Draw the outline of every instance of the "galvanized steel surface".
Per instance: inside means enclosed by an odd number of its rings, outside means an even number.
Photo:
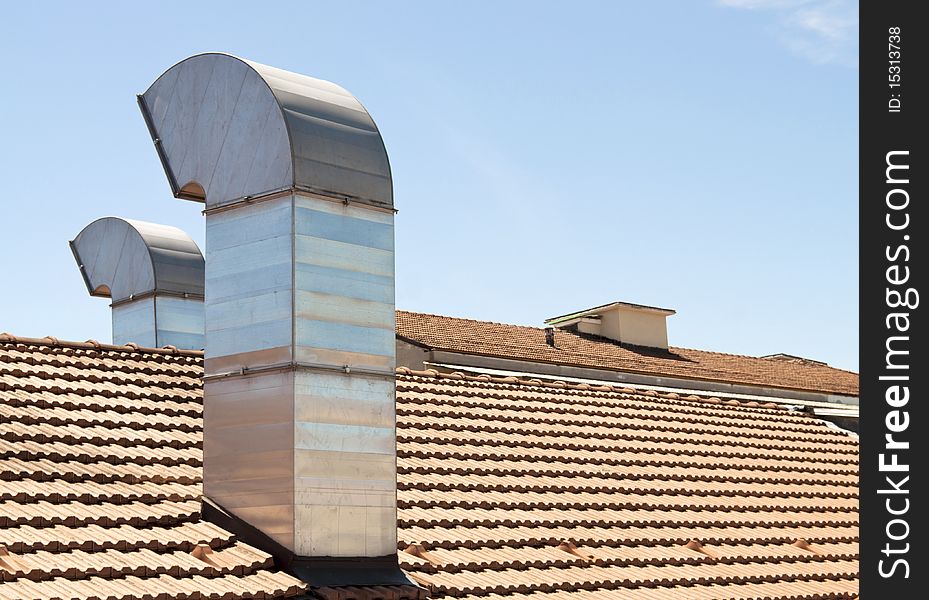
[[[294,372],[252,373],[248,376],[204,381],[203,491],[205,495],[289,549],[294,549]]]
[[[132,342],[141,346],[160,348],[166,346],[172,346],[189,350],[203,350],[203,300],[189,298],[177,298],[170,296],[146,296],[130,302],[124,302],[113,307],[113,344],[124,344]]]
[[[122,345],[132,342],[141,346],[154,347],[174,346],[178,348],[199,350],[204,348],[204,303],[198,299],[172,297],[146,296],[135,300],[118,304],[112,307],[112,343]]]
[[[396,498],[394,244],[392,183],[385,148],[373,120],[353,96],[334,84],[221,54],[203,54],[186,59],[165,72],[140,98],[140,104],[175,196],[206,201],[206,339],[204,397],[204,494],[300,556],[380,557],[396,553]]]
[[[295,518],[302,525],[295,530],[294,551],[305,556],[383,556],[396,551],[396,454],[394,369],[395,365],[394,214],[297,194],[293,198],[294,264],[294,350],[296,362],[326,367],[295,372],[294,417]]]
[[[124,345],[130,343],[134,343],[146,347],[159,347],[156,330],[154,296],[148,296],[112,307],[112,343]]]
[[[301,556],[385,556],[396,551],[396,447],[394,393],[395,342],[393,213],[297,193],[207,214],[207,329],[204,446],[204,494]]]
[[[372,210],[359,206],[349,206],[300,195],[294,195],[294,349],[296,361],[338,368],[346,367],[379,372],[392,379],[395,366],[394,243],[393,214]]]
[[[183,231],[174,227],[113,217],[106,217],[95,221],[84,228],[70,244],[90,295],[112,298],[112,341],[116,344],[134,343],[149,347],[174,346],[187,349],[204,349],[204,260],[196,243]]]
[[[310,365],[381,372],[392,377],[395,364],[394,260],[393,253],[393,214],[297,194],[293,194],[207,216],[206,322],[207,335],[206,376],[295,362]]]
[[[206,375],[212,375],[239,370],[244,367],[252,369],[291,362],[293,355],[293,318],[292,197],[287,196],[208,215],[206,227],[207,251],[206,286]]]
[[[116,303],[132,297],[157,292],[164,292],[202,297],[204,290],[204,260],[196,243],[183,231],[175,227],[114,217],[105,217],[88,224],[70,243],[90,295],[109,297]]]
[[[169,345],[184,349],[205,349],[204,314],[204,302],[197,298],[187,298],[168,296],[155,296],[155,329],[158,347]]]
[[[158,149],[175,196],[205,201],[210,209],[247,197],[255,197],[282,190],[301,189],[337,198],[345,198],[386,207],[394,206],[388,157],[376,125],[358,99],[336,84],[219,53],[208,53],[187,58],[164,72],[140,98],[140,105]]]

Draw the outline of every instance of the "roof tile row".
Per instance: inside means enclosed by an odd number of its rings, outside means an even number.
[[[200,519],[202,440],[201,353],[43,341],[8,340],[0,345],[0,577],[0,600],[30,598],[129,599],[266,598],[292,596],[306,591],[306,585],[289,575],[274,572],[270,556],[235,540],[233,534]]]
[[[726,402],[704,396],[646,393],[623,387],[575,385],[402,370],[398,371],[399,536],[403,568],[435,594],[496,600],[528,594],[533,600],[555,600],[569,593],[572,600],[709,598],[850,599],[857,595],[857,442],[811,417],[761,402]],[[0,347],[0,359],[8,368],[0,390],[0,478],[0,554],[5,554],[0,598],[216,598],[275,597],[310,592],[323,600],[420,600],[422,589],[322,588],[310,590],[287,574],[270,572],[264,556],[219,527],[198,520],[201,398],[183,379],[200,377],[200,354],[8,339]],[[120,371],[119,377],[80,377],[81,369]],[[51,364],[56,368],[35,370],[11,363]]]
[[[637,392],[625,387],[578,385],[401,369],[398,379],[398,491],[402,564],[414,579],[437,595],[478,598],[581,598],[580,590],[589,590],[590,598],[756,598],[756,591],[772,598],[852,598],[857,595],[858,525],[857,440],[805,414],[791,412],[774,403],[712,401],[702,396]]]
[[[857,396],[859,387],[857,374],[823,364],[792,362],[672,347],[667,350],[629,347],[607,339],[565,330],[556,330],[554,347],[547,342],[545,329],[402,311],[397,311],[397,335],[425,347],[464,354],[472,354],[538,362],[688,379],[694,379]]]

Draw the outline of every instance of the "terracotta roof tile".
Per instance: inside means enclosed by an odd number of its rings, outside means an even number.
[[[402,311],[397,311],[397,335],[424,346],[452,352],[518,359],[539,362],[628,372],[764,386],[858,396],[858,374],[817,363],[778,360],[672,347],[667,351],[626,347],[607,339],[561,330],[556,331],[557,346],[553,347],[545,342],[545,329]]]
[[[162,599],[272,597],[292,596],[305,591],[305,585],[285,573],[270,573],[271,556],[237,542],[231,534],[200,519],[202,444],[201,354],[43,340],[7,339],[0,346],[0,543],[7,566],[0,565],[0,598],[157,598]],[[209,561],[190,554],[199,547],[210,549]]]
[[[403,370],[398,378],[398,498],[402,564],[413,578],[437,596],[488,598],[522,595],[543,600],[558,598],[854,598],[858,592],[858,440],[808,416],[756,402],[712,403],[702,397],[640,393],[628,388],[557,387],[519,380]],[[819,554],[794,546],[797,539],[805,539]]]
[[[858,543],[857,440],[807,415],[759,402],[720,403],[704,396],[639,392],[630,387],[581,385],[399,370],[397,380],[399,561],[408,574],[436,596],[505,600],[586,600],[856,598]],[[424,600],[422,588],[307,588],[289,575],[273,571],[268,555],[236,541],[229,532],[199,519],[201,436],[200,354],[7,338],[0,348],[0,598],[274,598],[308,593],[322,600]]]

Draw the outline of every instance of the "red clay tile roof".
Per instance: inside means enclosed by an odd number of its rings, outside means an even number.
[[[236,540],[231,533],[200,519],[202,464],[202,353],[62,342],[54,339],[22,340],[0,335],[0,600],[35,598],[130,599],[271,598],[301,595],[308,591],[301,580],[274,570],[271,556]],[[391,600],[411,596],[391,590],[323,590],[308,590],[326,599]]]
[[[566,594],[585,600],[854,598],[858,592],[858,441],[811,417],[772,405],[608,387],[400,370],[397,379],[398,497],[401,565],[436,597],[448,596],[503,600],[555,600]],[[271,568],[269,556],[234,539],[228,532],[199,519],[202,354],[0,339],[0,598],[268,598],[305,592],[302,583]],[[403,595],[401,590],[314,589],[325,600],[360,600]]]
[[[545,329],[402,311],[397,311],[397,335],[430,348],[454,352],[645,374],[763,386],[855,396],[860,392],[858,374],[812,362],[776,360],[672,347],[668,352],[622,346],[610,340],[559,329],[556,333],[556,348],[545,343]]]
[[[858,592],[858,440],[807,415],[789,412],[778,405],[593,386],[401,370],[397,383],[399,518],[402,565],[413,579],[439,595],[497,598],[509,594],[543,600],[582,590],[578,598],[668,599],[855,598]]]

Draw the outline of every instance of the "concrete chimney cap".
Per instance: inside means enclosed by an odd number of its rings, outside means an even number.
[[[392,181],[386,149],[376,125],[362,104],[350,93],[336,84],[220,53],[205,53],[186,58],[163,73],[138,100],[175,197],[205,202],[209,209],[286,190],[302,190],[343,200],[350,200],[389,208],[393,207]]]
[[[110,297],[115,302],[150,293],[164,292],[202,297],[204,292],[204,259],[198,246],[184,231],[175,227],[115,217],[104,217],[91,222],[69,243],[82,274],[89,293],[93,296]]]

